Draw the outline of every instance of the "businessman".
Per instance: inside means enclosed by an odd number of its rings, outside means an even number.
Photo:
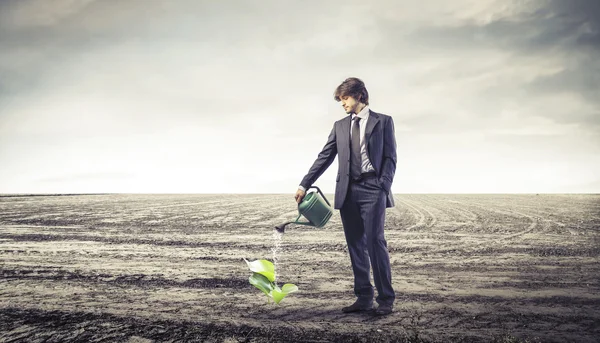
[[[357,78],[348,78],[337,87],[334,94],[334,99],[341,103],[348,116],[335,122],[324,147],[300,184],[294,198],[300,204],[307,190],[323,173],[332,163],[337,154],[339,164],[335,191],[334,208],[339,209],[342,221],[354,276],[354,292],[357,299],[352,305],[343,308],[342,312],[372,311],[374,291],[370,279],[370,269],[372,268],[374,282],[378,293],[376,300],[379,306],[375,310],[375,315],[386,315],[392,313],[395,294],[392,285],[391,270],[388,250],[384,234],[385,209],[394,205],[391,189],[396,167],[396,146],[393,120],[391,116],[375,112],[369,109],[369,95],[363,82]]]

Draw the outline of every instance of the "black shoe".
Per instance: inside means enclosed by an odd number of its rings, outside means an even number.
[[[392,313],[393,306],[391,305],[387,305],[383,304],[385,305],[379,305],[379,307],[375,310],[375,314],[378,315],[388,315]]]
[[[355,303],[350,306],[342,308],[342,312],[347,313],[356,312],[371,311],[373,307],[372,303],[370,304],[357,301]]]

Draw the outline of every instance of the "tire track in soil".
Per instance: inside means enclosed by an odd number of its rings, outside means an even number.
[[[438,219],[432,212],[428,210],[426,204],[424,204],[423,200],[420,200],[420,208],[428,214],[430,219],[431,219],[427,225],[426,224],[426,228],[434,228],[438,221]]]
[[[423,202],[429,205],[439,211],[445,213],[447,213],[449,218],[453,220],[458,221],[457,215],[467,220],[467,224],[475,225],[479,221],[480,217],[477,213],[464,208],[459,201],[440,200],[432,199],[428,199]]]
[[[530,211],[538,218],[538,221],[548,223],[559,228],[557,229],[550,226],[547,231],[551,230],[558,234],[566,232],[573,236],[584,235],[588,234],[587,230],[581,228],[555,219],[549,219],[556,215],[550,211],[552,210],[548,208],[540,208],[540,206],[531,206],[519,204],[519,208],[526,208]]]
[[[397,199],[395,197],[395,202],[400,202],[413,211],[412,213],[417,221],[416,223],[405,228],[398,228],[403,231],[407,232],[412,230],[416,228],[424,227],[426,223],[425,219],[426,219],[424,214],[414,206],[410,204],[405,200]],[[394,209],[397,215],[401,215],[402,214],[398,208],[394,206]]]
[[[481,221],[481,218],[490,217],[485,215],[485,213],[497,213],[503,215],[501,218],[506,217],[506,215],[510,215],[516,218],[529,218],[529,223],[528,227],[523,230],[507,235],[497,238],[492,238],[491,241],[508,239],[516,237],[532,232],[537,226],[539,220],[532,216],[521,212],[508,209],[505,208],[501,209],[496,209],[491,206],[480,205],[467,200],[468,201],[453,201],[453,203],[460,203],[466,212],[467,211],[471,213]],[[468,209],[471,208],[476,208],[480,211],[473,211]],[[478,214],[480,212],[483,214]]]
[[[449,234],[450,235],[454,235],[457,230],[461,227],[475,228],[479,225],[478,222],[479,217],[475,212],[462,208],[457,207],[456,205],[452,206],[448,205],[448,202],[444,199],[436,199],[428,195],[423,197],[421,201],[424,207],[428,207],[432,210],[442,213],[441,218],[436,217],[432,214],[430,214],[436,218],[435,224],[439,223],[436,232]],[[465,217],[466,221],[461,221],[461,217]],[[452,229],[453,225],[450,224],[454,224],[456,228]],[[447,219],[443,219],[445,215]],[[446,228],[447,225],[450,228]]]
[[[511,234],[501,236],[503,237],[493,238],[488,241],[496,242],[502,240],[506,240],[524,235],[533,231],[537,226],[538,220],[532,216],[517,211],[504,209],[502,210],[486,207],[479,205],[474,204],[469,202],[469,206],[476,207],[484,210],[485,211],[492,212],[504,215],[512,215],[518,218],[528,218],[530,222],[528,227],[521,231]]]

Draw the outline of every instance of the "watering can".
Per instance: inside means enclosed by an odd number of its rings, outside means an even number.
[[[315,186],[310,186],[309,188],[315,188],[319,192],[311,192],[306,194],[303,199],[298,205],[299,214],[295,221],[287,222],[277,226],[275,228],[278,232],[283,233],[287,224],[295,224],[311,226],[318,228],[323,227],[331,217],[333,213],[333,211],[330,204],[319,188]],[[299,218],[303,215],[309,222],[298,222]]]

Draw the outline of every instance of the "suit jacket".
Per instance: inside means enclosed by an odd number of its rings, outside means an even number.
[[[386,207],[395,207],[391,188],[395,173],[397,158],[394,125],[392,117],[369,110],[369,118],[365,132],[366,147],[368,156],[377,176],[377,181],[380,186],[387,194]],[[351,114],[335,122],[327,141],[317,158],[300,184],[307,189],[319,178],[332,163],[337,153],[339,164],[335,190],[334,209],[341,209],[347,194],[350,180],[350,171],[351,141],[350,136]]]

